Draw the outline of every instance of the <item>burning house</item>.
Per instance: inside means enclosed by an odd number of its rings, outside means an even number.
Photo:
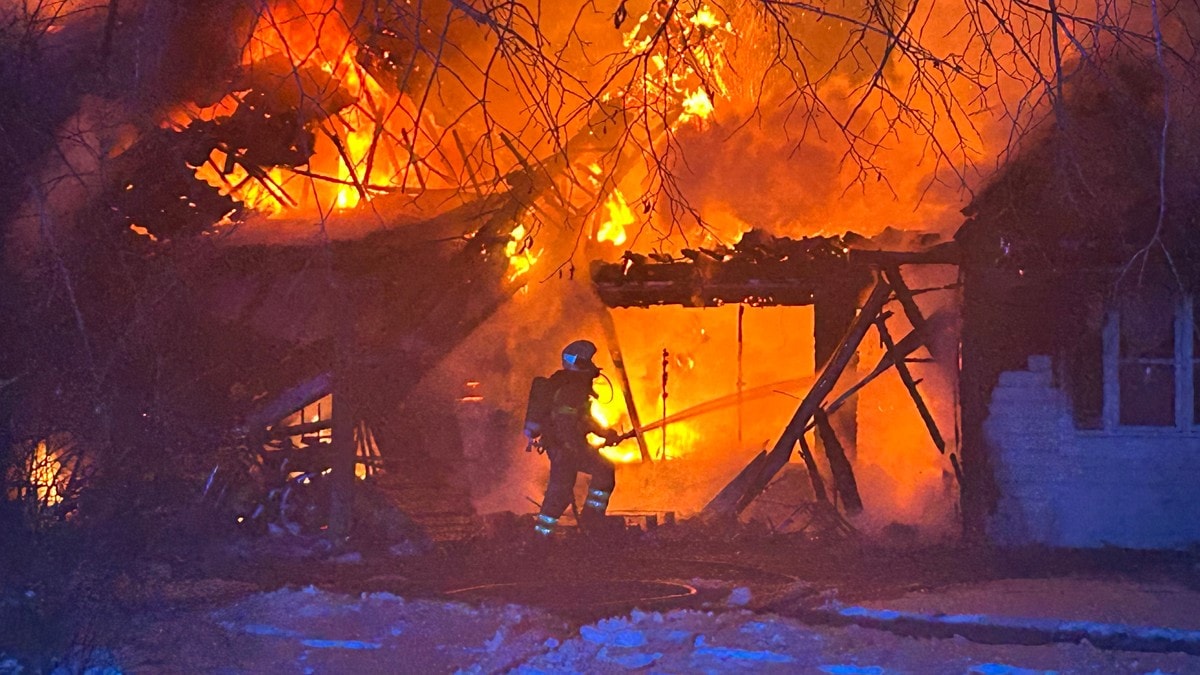
[[[717,100],[734,101],[727,60],[740,53],[734,20],[704,7],[660,8],[605,34],[619,43],[606,83],[573,114],[535,116],[535,130],[522,129],[519,101],[541,103],[524,76],[544,82],[552,99],[573,100],[563,70],[542,62],[506,75],[470,72],[488,51],[510,46],[495,17],[405,10],[353,7],[317,2],[279,2],[263,14],[250,7],[149,9],[141,21],[92,22],[97,14],[35,16],[50,48],[95,37],[118,58],[161,65],[126,83],[124,61],[111,61],[110,93],[45,101],[60,117],[57,131],[22,148],[39,173],[7,194],[6,270],[22,293],[11,297],[26,334],[41,320],[64,342],[14,339],[16,364],[38,364],[38,378],[20,374],[8,390],[11,439],[34,454],[53,434],[71,434],[73,448],[110,467],[158,461],[165,450],[210,491],[221,481],[211,466],[239,467],[230,449],[264,447],[269,455],[311,447],[330,456],[290,473],[341,476],[340,494],[382,460],[468,502],[506,491],[497,505],[520,509],[538,470],[522,465],[514,420],[529,377],[543,367],[534,352],[556,353],[568,330],[621,335],[633,360],[598,412],[626,425],[636,407],[678,413],[739,392],[744,447],[731,454],[705,419],[664,425],[636,457],[681,457],[699,448],[731,466],[770,434],[775,421],[745,413],[746,400],[786,413],[788,398],[817,364],[807,357],[759,376],[760,350],[809,351],[807,335],[737,341],[743,370],[736,378],[716,366],[736,348],[725,317],[688,318],[689,327],[666,336],[658,322],[631,315],[608,317],[587,283],[587,260],[617,256],[639,233],[668,226],[687,202],[660,164],[685,135],[703,137]],[[638,498],[655,492],[657,510],[699,511],[721,472],[699,481],[686,501],[666,490],[631,491],[630,509],[647,508]],[[59,494],[22,474],[20,460],[4,474],[19,499]],[[439,62],[433,45],[470,42],[472,30],[501,37]],[[512,105],[486,104],[478,88],[491,85],[523,88]],[[707,237],[730,237],[746,222],[716,209]],[[128,51],[133,31],[158,31],[154,54]],[[516,467],[518,490],[504,471],[470,469],[487,461]],[[452,62],[460,90],[433,81]],[[459,114],[456,101],[471,95],[481,102]],[[463,486],[463,475],[482,474],[485,486]],[[837,308],[842,320],[852,304],[844,288]],[[14,92],[37,87],[13,72]],[[736,324],[753,332],[757,308]],[[139,96],[136,87],[160,87],[161,97]],[[24,304],[45,288],[53,289],[42,304]],[[158,498],[171,499],[178,485],[163,485]],[[660,256],[678,246],[666,237]]]
[[[777,669],[784,672],[1056,672],[1087,664],[1105,672],[1194,672],[1200,649],[1194,554],[1200,541],[1200,299],[1200,128],[1196,0],[896,2],[353,0],[0,0],[0,624],[0,671],[256,672],[528,671]],[[545,512],[571,500],[527,420],[532,384],[560,367],[588,375],[555,410],[583,429],[576,446],[602,478],[556,516]],[[1139,583],[1179,581],[1172,597]],[[1112,655],[1097,648],[1187,653]]]
[[[75,508],[70,475],[95,476],[96,494],[119,492],[141,478],[113,469],[172,461],[179,471],[147,472],[148,504],[193,492],[225,494],[224,474],[272,468],[292,481],[329,481],[329,529],[348,532],[357,483],[393,482],[397,492],[420,492],[431,521],[528,508],[546,469],[522,452],[518,415],[531,377],[551,369],[561,345],[585,334],[597,340],[609,382],[593,413],[638,434],[635,443],[606,451],[625,478],[612,506],[627,513],[741,514],[797,471],[805,476],[796,504],[872,529],[896,521],[954,532],[960,504],[968,525],[1009,543],[1179,545],[1191,540],[1182,532],[1127,539],[1079,522],[1069,509],[1092,494],[1086,480],[1040,488],[1039,477],[1084,475],[1073,457],[1188,443],[1194,416],[1191,304],[1185,292],[1106,304],[1105,289],[1168,284],[1190,260],[1171,237],[1192,192],[1183,184],[1164,218],[1142,192],[1111,208],[1123,218],[1160,224],[1142,250],[1135,230],[1109,231],[1121,247],[1088,240],[1096,221],[1072,219],[1064,199],[1099,203],[1075,187],[1059,189],[1031,166],[1058,166],[1053,143],[1026,150],[972,202],[970,220],[950,242],[962,189],[982,181],[972,170],[1013,131],[999,122],[977,123],[966,102],[982,88],[962,53],[936,58],[908,43],[891,45],[908,56],[866,73],[836,48],[811,58],[828,72],[800,88],[773,49],[746,36],[775,28],[786,45],[823,40],[809,25],[750,6],[724,10],[701,3],[666,3],[580,15],[559,8],[537,17],[517,9],[322,0],[282,0],[266,3],[145,3],[138,21],[115,4],[31,20],[29,27],[61,55],[61,69],[83,68],[88,53],[68,47],[90,39],[104,49],[99,75],[78,91],[44,92],[17,71],[9,79],[56,128],[18,148],[26,169],[5,168],[5,264],[15,349],[7,356],[4,445],[25,449],[0,472],[0,494]],[[1110,135],[1100,84],[1079,85],[1057,102]],[[1152,118],[1162,92],[1129,90],[1137,119]],[[938,74],[896,100],[888,86],[916,73]],[[840,145],[788,137],[796,124],[840,137]],[[1074,161],[1097,172],[1123,160],[1105,150]],[[874,53],[874,38],[850,42],[850,53]],[[1151,508],[1131,502],[1112,527]],[[932,12],[929,23],[950,30],[959,20]],[[1034,470],[1044,454],[1063,471]],[[72,453],[47,456],[52,437]],[[1034,113],[1022,106],[1014,123],[1029,124]],[[1147,477],[1144,504],[1160,498]],[[1099,173],[1081,184],[1109,184]]]

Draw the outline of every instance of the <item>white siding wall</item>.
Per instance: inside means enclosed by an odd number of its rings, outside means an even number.
[[[1002,545],[1040,544],[1065,547],[1183,548],[1200,545],[1200,436],[1174,430],[1101,432],[1075,429],[1068,399],[1062,391],[1052,386],[1050,357],[1030,357],[1028,371],[1003,372],[992,396],[985,431],[1000,496],[988,529],[993,541]]]

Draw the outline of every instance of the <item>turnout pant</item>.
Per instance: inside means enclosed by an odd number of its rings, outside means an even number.
[[[574,498],[574,486],[579,472],[590,474],[588,498],[584,508],[602,515],[606,511],[609,498],[615,486],[615,469],[613,463],[601,455],[599,451],[585,442],[575,443],[557,443],[549,445],[547,451],[551,464],[549,479],[540,511],[542,520],[551,524],[556,521],[572,503]]]

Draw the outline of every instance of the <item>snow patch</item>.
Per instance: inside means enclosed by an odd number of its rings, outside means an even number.
[[[714,646],[708,645],[705,635],[698,635],[694,642],[694,653],[699,656],[713,657],[722,660],[739,660],[780,663],[792,663],[795,659],[788,655],[766,650],[755,650],[732,647]]]
[[[644,633],[630,627],[624,619],[606,619],[600,621],[594,626],[584,626],[579,630],[582,637],[589,642],[600,645],[633,648],[642,646],[646,644],[646,637]]]
[[[303,639],[300,644],[308,647],[319,648],[358,649],[380,649],[383,644],[372,642],[366,642],[355,640],[334,640],[312,639]]]
[[[730,660],[728,659],[762,662],[785,663],[791,663],[796,660],[792,656],[771,651],[764,651],[725,647],[698,647],[695,651],[696,655],[714,657],[721,660]]]
[[[976,665],[971,667],[968,673],[972,675],[1057,675],[1057,671],[1032,670],[999,663],[988,663]]]
[[[743,607],[749,604],[752,598],[750,588],[741,586],[734,589],[730,594],[726,601],[726,605],[737,607]]]

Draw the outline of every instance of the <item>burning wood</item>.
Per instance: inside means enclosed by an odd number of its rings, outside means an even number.
[[[7,450],[4,460],[8,473],[3,484],[8,488],[4,498],[20,506],[27,525],[37,529],[62,521],[75,511],[82,486],[86,483],[91,470],[77,441],[68,433],[56,433],[42,439],[20,443]]]

